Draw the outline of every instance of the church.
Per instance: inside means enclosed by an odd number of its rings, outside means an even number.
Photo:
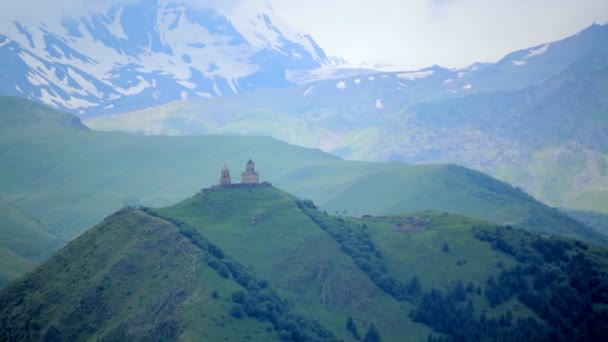
[[[241,183],[246,184],[256,184],[260,183],[259,178],[259,174],[255,169],[255,165],[254,163],[250,158],[246,165],[246,170],[242,173],[241,178]]]
[[[255,164],[250,158],[246,165],[246,169],[241,175],[241,180],[240,184],[260,184],[259,172],[255,170]],[[220,186],[228,186],[232,185],[231,181],[230,172],[226,164],[221,171]]]

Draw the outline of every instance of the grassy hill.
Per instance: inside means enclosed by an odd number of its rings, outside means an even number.
[[[601,213],[590,211],[585,211],[569,209],[564,209],[565,212],[572,217],[599,232],[605,235],[608,235],[608,214]]]
[[[600,295],[608,290],[608,252],[603,248],[568,239],[547,238],[508,227],[497,227],[477,219],[431,211],[398,216],[368,216],[361,218],[327,215],[310,201],[304,201],[271,186],[206,189],[173,206],[164,208],[123,208],[83,234],[31,272],[0,292],[0,338],[7,340],[41,339],[66,340],[98,339],[185,340],[353,340],[375,330],[384,341],[424,340],[430,338],[520,340],[565,340],[595,338],[605,333],[606,299]]]
[[[402,123],[411,129],[420,143],[415,145],[401,139],[398,134],[385,134],[376,143],[392,152],[395,159],[410,162],[435,162],[459,160],[460,164],[475,168],[520,186],[544,201],[564,207],[603,212],[608,212],[606,186],[608,180],[607,165],[608,146],[604,133],[608,124],[606,113],[608,109],[608,59],[604,54],[583,59],[541,85],[518,91],[475,95],[460,99],[415,106],[402,116]]]
[[[133,136],[121,133],[96,132],[87,129],[74,117],[19,98],[0,97],[0,198],[21,208],[29,216],[43,223],[50,233],[66,241],[77,236],[85,229],[125,205],[167,206],[188,196],[192,190],[218,183],[220,169],[226,162],[231,169],[233,178],[238,179],[245,162],[251,157],[256,162],[262,178],[303,198],[309,198],[329,212],[346,212],[351,215],[371,214],[376,215],[433,209],[478,217],[491,221],[518,225],[548,233],[556,233],[603,242],[604,237],[509,186],[477,172],[452,165],[407,165],[396,163],[373,163],[345,161],[320,151],[289,145],[267,137],[223,136],[198,136],[178,137],[156,136]]]
[[[0,199],[0,287],[5,286],[11,280],[22,274],[26,270],[32,269],[36,263],[42,260],[64,244],[61,240],[49,233],[41,223],[29,217],[20,209]]]
[[[340,90],[335,87],[336,81],[317,83],[294,88],[265,90],[230,97],[177,102],[135,112],[87,119],[86,123],[99,130],[119,130],[144,134],[188,135],[193,134],[233,134],[268,135],[296,145],[322,148],[347,159],[374,161],[401,161],[409,163],[455,163],[479,170],[518,186],[545,202],[557,206],[608,213],[608,167],[606,134],[608,103],[608,59],[603,49],[592,43],[592,53],[576,43],[575,36],[568,42],[556,43],[532,65],[514,66],[513,61],[522,62],[528,51],[522,51],[505,59],[493,67],[480,65],[479,73],[461,73],[458,77],[437,69],[430,77],[411,82],[386,74],[372,82],[358,77],[360,84],[353,84],[354,79],[341,80],[349,87]],[[592,27],[585,34],[605,42],[607,27]],[[424,95],[419,82],[432,82],[422,87],[435,94]],[[379,100],[382,108],[373,106]]]

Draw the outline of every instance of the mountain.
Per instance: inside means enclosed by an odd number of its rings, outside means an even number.
[[[572,217],[588,226],[605,235],[608,235],[608,214],[601,213],[590,211],[585,211],[570,209],[565,210],[565,212]]]
[[[0,94],[22,96],[74,113],[102,114],[148,107],[181,99],[219,96],[244,92],[257,88],[280,87],[292,84],[288,75],[295,72],[302,74],[334,64],[310,36],[295,32],[280,22],[269,7],[250,8],[251,4],[240,4],[214,9],[209,6],[170,0],[139,0],[126,3],[110,2],[87,3],[82,9],[57,17],[49,15],[41,23],[27,17],[0,23]]]
[[[3,340],[80,340],[87,339],[130,340],[237,340],[352,341],[377,335],[384,341],[423,340],[428,338],[518,340],[594,340],[606,335],[606,305],[608,250],[592,245],[563,238],[547,238],[508,227],[498,227],[475,219],[430,211],[406,215],[358,218],[326,215],[311,202],[302,200],[269,185],[206,189],[174,206],[163,208],[124,208],[94,226],[35,269],[0,292],[0,335]]]
[[[402,119],[404,123],[401,129],[386,130],[375,142],[377,151],[381,145],[389,159],[410,162],[448,162],[458,160],[463,164],[484,171],[518,185],[547,202],[573,208],[593,210],[604,212],[608,210],[606,187],[608,180],[606,170],[608,121],[605,114],[608,110],[608,84],[605,79],[608,74],[608,59],[603,55],[578,61],[562,73],[539,86],[517,91],[478,95],[460,99],[414,106]],[[398,132],[409,131],[411,136],[405,138]]]
[[[465,71],[433,67],[410,73],[383,73],[309,83],[293,88],[262,90],[230,97],[178,102],[144,110],[87,119],[86,124],[95,129],[125,131],[141,134],[233,134],[268,135],[293,144],[322,149],[347,159],[417,163],[456,163],[485,172],[516,185],[551,205],[606,212],[606,127],[607,97],[606,90],[608,26],[593,25],[575,36],[556,42],[512,53],[495,64],[475,65]]]
[[[304,198],[310,198],[325,210],[353,215],[379,215],[431,209],[482,218],[489,221],[523,227],[550,234],[560,234],[605,243],[607,238],[557,210],[549,207],[510,185],[473,170],[449,164],[415,165],[345,161],[323,152],[291,145],[266,137],[228,136],[134,136],[121,133],[96,132],[85,128],[76,117],[21,98],[0,97],[0,192],[2,199],[21,208],[29,216],[42,222],[48,231],[62,240],[72,240],[88,227],[125,205],[167,206],[185,197],[191,190],[218,183],[222,166],[226,163],[231,169],[233,177],[237,179],[247,160],[253,158],[261,173],[261,178]]]
[[[553,231],[576,235],[585,231],[584,227],[572,223],[567,216],[542,204],[518,189],[478,172],[454,165],[407,165],[396,163],[372,163],[345,161],[323,152],[289,145],[269,138],[234,136],[193,136],[179,137],[135,136],[119,133],[96,132],[85,129],[77,118],[19,98],[0,98],[0,106],[3,110],[0,142],[3,177],[0,186],[3,196],[46,224],[52,232],[66,238],[73,238],[85,228],[124,205],[168,205],[187,195],[189,188],[218,183],[220,167],[227,163],[238,176],[239,166],[252,157],[262,171],[262,178],[306,198],[312,199],[329,211],[344,210],[356,215],[388,213],[430,209],[466,214],[502,223],[516,224],[540,219],[544,223],[538,226],[552,226]]]
[[[0,287],[4,286],[27,270],[31,269],[38,263],[62,246],[66,243],[49,233],[45,227],[38,221],[29,217],[19,208],[0,199],[0,256]]]

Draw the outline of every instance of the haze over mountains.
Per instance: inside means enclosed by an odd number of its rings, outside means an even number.
[[[323,152],[291,145],[269,138],[229,136],[188,136],[182,137],[132,136],[121,133],[96,132],[84,128],[75,117],[23,99],[0,97],[0,106],[3,110],[0,125],[0,191],[3,199],[22,210],[24,214],[41,222],[36,232],[29,235],[40,246],[51,246],[39,249],[43,258],[60,246],[56,242],[71,240],[104,217],[125,205],[167,206],[184,198],[197,189],[217,183],[221,168],[226,162],[237,175],[251,154],[255,155],[263,180],[268,180],[304,198],[310,198],[326,210],[360,216],[364,214],[380,215],[432,209],[478,217],[491,221],[547,233],[555,233],[600,242],[608,241],[605,237],[555,209],[550,208],[511,186],[478,172],[454,165],[412,165],[345,161]],[[11,247],[9,251],[33,262],[39,261],[27,250],[15,250]],[[10,237],[14,229],[23,230],[30,226],[3,225],[4,235]],[[8,249],[11,241],[8,237],[4,244]],[[11,271],[7,269],[6,276],[10,278]]]
[[[475,64],[455,71],[434,65],[421,70],[390,73],[346,68],[341,59],[328,57],[309,35],[293,31],[265,7],[254,13],[223,11],[163,0],[107,5],[61,18],[50,17],[43,22],[14,21],[2,23],[0,50],[3,72],[1,94],[23,96],[88,118],[86,124],[99,130],[119,130],[141,134],[195,135],[212,134],[266,135],[297,145],[321,149],[347,159],[371,161],[395,161],[411,163],[456,163],[471,167],[518,186],[553,206],[608,213],[607,128],[606,84],[608,44],[608,26],[596,24],[569,38],[513,52],[496,63]]]
[[[456,70],[433,66],[420,70],[396,72],[349,68],[343,59],[327,56],[308,34],[293,31],[264,6],[250,12],[175,0],[91,1],[84,7],[38,21],[23,16],[0,24],[0,339],[10,341],[138,340],[447,341],[549,341],[599,340],[608,334],[608,239],[605,228],[608,209],[608,26],[594,25],[571,37],[511,53],[496,63],[475,64]],[[222,166],[229,166],[234,184],[249,159],[254,159],[262,180],[271,183],[217,186]]]
[[[276,89],[260,89],[236,96],[177,102],[150,109],[88,119],[85,123],[97,129],[125,131],[142,134],[233,134],[268,135],[298,145],[316,147],[348,159],[379,161],[401,161],[411,163],[455,162],[480,170],[517,185],[552,205],[605,212],[607,208],[606,140],[607,120],[606,88],[608,26],[594,25],[579,33],[563,40],[515,52],[493,64],[477,64],[462,70],[450,70],[435,66],[415,72],[378,73],[311,82],[299,86]]]
[[[107,113],[143,108],[191,97],[197,98],[233,94],[261,87],[279,87],[291,84],[289,72],[305,72],[333,63],[308,35],[290,31],[275,18],[271,10],[257,13],[221,13],[210,7],[186,6],[179,2],[167,0],[147,0],[127,3],[100,2],[88,10],[62,17],[48,17],[42,22],[30,22],[26,19],[0,23],[0,54],[2,61],[2,82],[0,92],[5,95],[16,95],[38,100],[48,105],[78,113]]]

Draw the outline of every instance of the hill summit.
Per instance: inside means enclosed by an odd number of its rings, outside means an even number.
[[[360,339],[392,341],[435,339],[470,340],[474,338],[500,340],[592,340],[606,335],[607,299],[601,294],[608,292],[608,252],[602,248],[574,240],[544,237],[509,227],[500,227],[466,217],[428,211],[401,216],[367,216],[363,218],[332,216],[319,210],[311,201],[299,199],[270,185],[266,186],[208,188],[171,207],[154,209],[127,207],[111,215],[73,241],[33,271],[0,291],[0,339],[5,340],[71,340],[98,339],[121,340],[235,340],[352,341]]]

